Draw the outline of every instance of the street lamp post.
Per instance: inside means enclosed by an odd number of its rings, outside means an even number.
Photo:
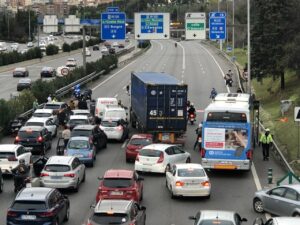
[[[248,87],[248,92],[251,96],[251,75],[250,58],[251,51],[250,34],[250,0],[247,0],[247,47],[248,45],[247,52],[247,62],[248,60],[247,67],[247,71]]]
[[[28,33],[29,37],[28,35],[28,40],[31,41],[31,18],[30,7],[28,8],[29,14],[29,22],[28,20],[29,24],[29,35]]]
[[[235,2],[234,4],[235,0],[232,0],[232,52],[234,57],[234,55],[235,49],[234,51],[235,45]]]

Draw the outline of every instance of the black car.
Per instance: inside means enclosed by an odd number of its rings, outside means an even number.
[[[74,127],[71,133],[71,137],[77,137],[79,136],[90,137],[91,141],[93,141],[93,132],[94,126],[92,125],[76,125],[78,126]],[[107,137],[105,133],[103,131],[99,136],[100,141],[99,139],[100,145],[99,143],[99,148],[95,149],[98,151],[103,148],[106,148],[107,144]]]
[[[41,155],[45,155],[45,151],[49,149],[51,149],[52,138],[51,134],[45,127],[35,126],[23,126],[19,131],[15,139],[14,143],[22,145],[26,148],[25,149],[29,150],[33,153],[35,153]]]
[[[21,91],[25,89],[31,89],[31,83],[32,85],[31,79],[27,78],[23,78],[25,79],[20,79],[18,82],[17,87],[17,91]]]
[[[43,67],[41,72],[40,74],[41,78],[46,77],[55,77],[56,75],[56,70],[52,67]]]
[[[116,52],[115,48],[109,48],[109,54],[115,54]]]
[[[17,195],[15,199],[9,208],[7,212],[7,224],[22,225],[29,224],[42,225],[46,224],[51,225],[55,225],[62,224],[63,221],[69,221],[70,203],[68,197],[61,194],[58,190],[53,188],[39,187],[23,188]]]
[[[3,191],[4,182],[2,174],[2,171],[0,167],[0,193],[4,192]]]
[[[68,120],[71,112],[67,103],[63,102],[49,102],[51,103],[46,103],[43,108],[46,109],[53,109],[54,113],[60,114],[61,113],[65,113],[65,119]],[[60,123],[61,125],[61,120]],[[59,115],[58,116],[59,118]]]
[[[98,45],[95,45],[92,47],[93,51],[99,51],[100,49]]]
[[[146,225],[146,207],[140,205],[136,203],[132,200],[110,200],[100,200],[95,207],[94,211],[89,220],[90,224],[96,225],[109,224],[136,225]]]
[[[18,68],[15,68],[13,72],[13,77],[28,77],[29,75],[29,73],[27,69],[28,68],[22,67]]]

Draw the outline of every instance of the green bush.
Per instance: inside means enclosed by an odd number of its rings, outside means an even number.
[[[15,51],[9,52],[1,52],[0,55],[0,66],[2,66],[20,62],[37,58],[42,58],[42,55],[41,50],[37,47],[29,49],[26,53],[23,54],[19,52]]]
[[[58,46],[51,44],[47,46],[46,49],[46,55],[53,55],[58,54],[59,50]]]
[[[70,52],[71,50],[71,46],[69,44],[65,43],[64,43],[62,47],[64,53],[65,52]]]

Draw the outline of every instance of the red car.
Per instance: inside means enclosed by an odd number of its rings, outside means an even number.
[[[136,172],[132,170],[111,169],[105,172],[103,178],[100,178],[100,182],[97,195],[96,196],[96,202],[103,199],[118,199],[133,200],[138,203],[142,200],[143,196],[143,184],[142,182],[143,178],[138,176]]]
[[[126,162],[133,161],[135,160],[138,153],[140,149],[144,147],[153,143],[153,135],[151,134],[136,134],[132,136],[126,147]]]

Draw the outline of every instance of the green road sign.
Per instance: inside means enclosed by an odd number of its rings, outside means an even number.
[[[205,28],[205,24],[203,23],[187,23],[187,30],[204,30]]]

